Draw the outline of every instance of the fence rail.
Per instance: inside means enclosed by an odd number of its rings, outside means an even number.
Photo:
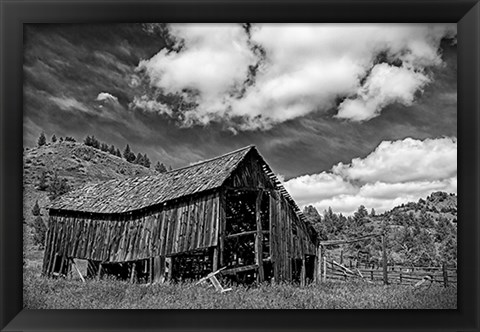
[[[451,284],[456,285],[457,281],[457,269],[453,267],[402,267],[396,266],[392,268],[390,266],[387,270],[388,281],[391,284],[414,285],[424,280],[426,276],[430,276],[433,283],[441,283],[446,287]],[[375,269],[358,269],[339,266],[339,264],[332,261],[326,261],[326,267],[325,276],[327,280],[339,280],[343,281],[350,280],[364,280],[370,282],[384,282],[384,273],[382,268]]]

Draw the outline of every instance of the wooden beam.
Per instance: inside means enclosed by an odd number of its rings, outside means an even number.
[[[256,264],[252,264],[254,265],[243,266],[235,268],[227,269],[222,271],[222,274],[235,274],[241,272],[257,269],[258,267],[258,265]]]
[[[84,282],[85,284],[85,280],[78,268],[75,263],[72,257],[71,259],[72,265],[73,265],[76,271],[80,277],[83,283]]]
[[[261,202],[263,193],[261,190],[257,192],[256,202],[255,204],[256,224],[257,230],[255,242],[255,246],[256,264],[258,265],[257,282],[264,282],[263,255],[263,238],[261,220]]]
[[[133,262],[132,265],[131,273],[130,278],[130,283],[134,283],[134,280],[136,272],[135,269],[136,271],[136,262]],[[101,267],[101,263],[99,269],[100,272]]]
[[[300,279],[300,283],[301,287],[304,287],[306,283],[306,263],[305,256],[303,256],[302,259],[301,272]]]
[[[213,248],[212,267],[213,272],[218,270],[219,256],[219,249],[218,245]]]
[[[381,234],[371,234],[373,235],[369,235],[360,237],[354,239],[342,240],[336,240],[322,241],[321,240],[320,245],[326,246],[329,245],[333,245],[346,244],[360,241],[365,240],[370,238],[382,236]]]
[[[101,262],[99,262],[98,272],[97,275],[96,279],[99,280],[100,280],[101,276],[102,268],[103,266]]]
[[[253,230],[255,231],[247,231],[239,233],[234,234],[230,234],[224,237],[227,238],[231,238],[243,236],[255,234],[257,234],[258,230]],[[267,230],[261,230],[262,234],[268,234],[271,233]]]
[[[323,282],[326,282],[327,267],[326,266],[326,258],[327,257],[323,256]]]
[[[322,246],[320,245],[319,244],[317,248],[316,267],[316,273],[315,278],[317,283],[321,283],[322,281]]]
[[[218,256],[218,266],[222,267],[224,264],[224,243],[225,239],[226,219],[226,209],[227,207],[226,194],[223,189],[219,194],[219,211],[218,216],[219,220],[218,239],[218,251],[219,249]]]

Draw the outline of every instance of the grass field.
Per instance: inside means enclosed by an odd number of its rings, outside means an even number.
[[[391,285],[386,286],[361,282],[329,282],[319,285],[312,284],[305,287],[288,284],[264,284],[257,286],[233,286],[233,290],[222,294],[215,292],[213,288],[206,285],[196,286],[193,282],[151,285],[147,286],[108,279],[99,281],[89,280],[85,283],[71,279],[47,279],[39,276],[37,269],[26,268],[24,275],[24,307],[31,309],[281,309],[455,309],[457,301],[456,287],[444,288],[435,284],[429,288],[415,289],[410,286]]]

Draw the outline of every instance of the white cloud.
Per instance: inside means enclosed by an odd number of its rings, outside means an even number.
[[[383,63],[373,67],[373,68],[365,83],[358,88],[355,99],[347,99],[339,105],[339,110],[336,117],[358,121],[368,120],[379,115],[382,109],[388,105],[397,102],[407,106],[411,106],[413,102],[415,93],[431,81],[424,73],[414,71],[404,66],[396,67]]]
[[[118,98],[109,93],[104,92],[100,92],[95,100],[98,101],[108,101],[116,103],[118,103]]]
[[[338,108],[338,117],[354,121],[367,120],[379,115],[384,107],[393,103],[400,103],[409,107],[414,101],[415,94],[433,80],[428,73],[429,67],[442,65],[440,42],[443,37],[453,38],[456,34],[456,24],[254,24],[248,34],[239,24],[174,24],[168,29],[177,42],[175,50],[169,51],[164,49],[150,59],[141,62],[138,69],[144,69],[150,79],[152,85],[168,93],[182,94],[188,101],[198,104],[195,110],[185,110],[185,121],[189,123],[207,123],[221,120],[234,123],[235,128],[243,130],[265,128],[313,112],[323,112],[335,106],[337,98],[347,98]],[[249,79],[249,66],[259,65],[254,79]],[[254,44],[264,50],[264,56],[253,50]]]
[[[457,192],[457,138],[446,138],[419,140],[407,139],[392,142],[388,141],[382,142],[374,151],[364,158],[357,158],[347,165],[340,163],[332,167],[331,171],[318,174],[306,175],[289,180],[283,184],[300,206],[313,205],[321,212],[331,206],[334,211],[350,214],[362,205],[380,212],[390,209],[399,204],[424,198],[434,191]]]
[[[144,95],[140,97],[135,96],[133,101],[131,102],[130,107],[135,108],[137,108],[147,112],[150,112],[162,114],[172,115],[172,111],[170,107],[167,105],[157,101],[149,99],[146,95]]]
[[[385,141],[379,144],[377,148],[365,158],[354,158],[350,164],[346,165],[339,163],[332,168],[333,173],[341,176],[344,178],[365,183],[370,183],[378,181],[389,183],[408,182],[425,180],[432,181],[442,179],[449,178],[455,175],[457,171],[457,142],[456,138],[427,139],[423,141],[408,138],[398,141]]]

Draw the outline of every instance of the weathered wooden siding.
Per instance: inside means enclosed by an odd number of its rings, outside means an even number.
[[[56,254],[63,256],[106,262],[121,262],[145,259],[150,257],[171,255],[192,250],[216,246],[218,241],[219,213],[219,195],[214,193],[185,201],[150,214],[133,218],[127,215],[112,215],[103,219],[82,217],[71,217],[67,215],[55,215],[50,217],[44,259],[44,272],[51,271],[52,258]]]
[[[304,259],[306,255],[315,255],[315,245],[310,239],[305,226],[299,219],[295,212],[282,195],[277,193],[270,196],[270,228],[271,236],[270,253],[273,264],[274,272],[273,270],[275,280],[281,281],[284,280],[288,281],[292,280],[292,258]]]
[[[262,168],[262,163],[257,154],[249,153],[241,162],[239,166],[226,181],[225,185],[229,187],[242,188],[256,188],[275,189],[275,182],[271,179],[269,177]]]

